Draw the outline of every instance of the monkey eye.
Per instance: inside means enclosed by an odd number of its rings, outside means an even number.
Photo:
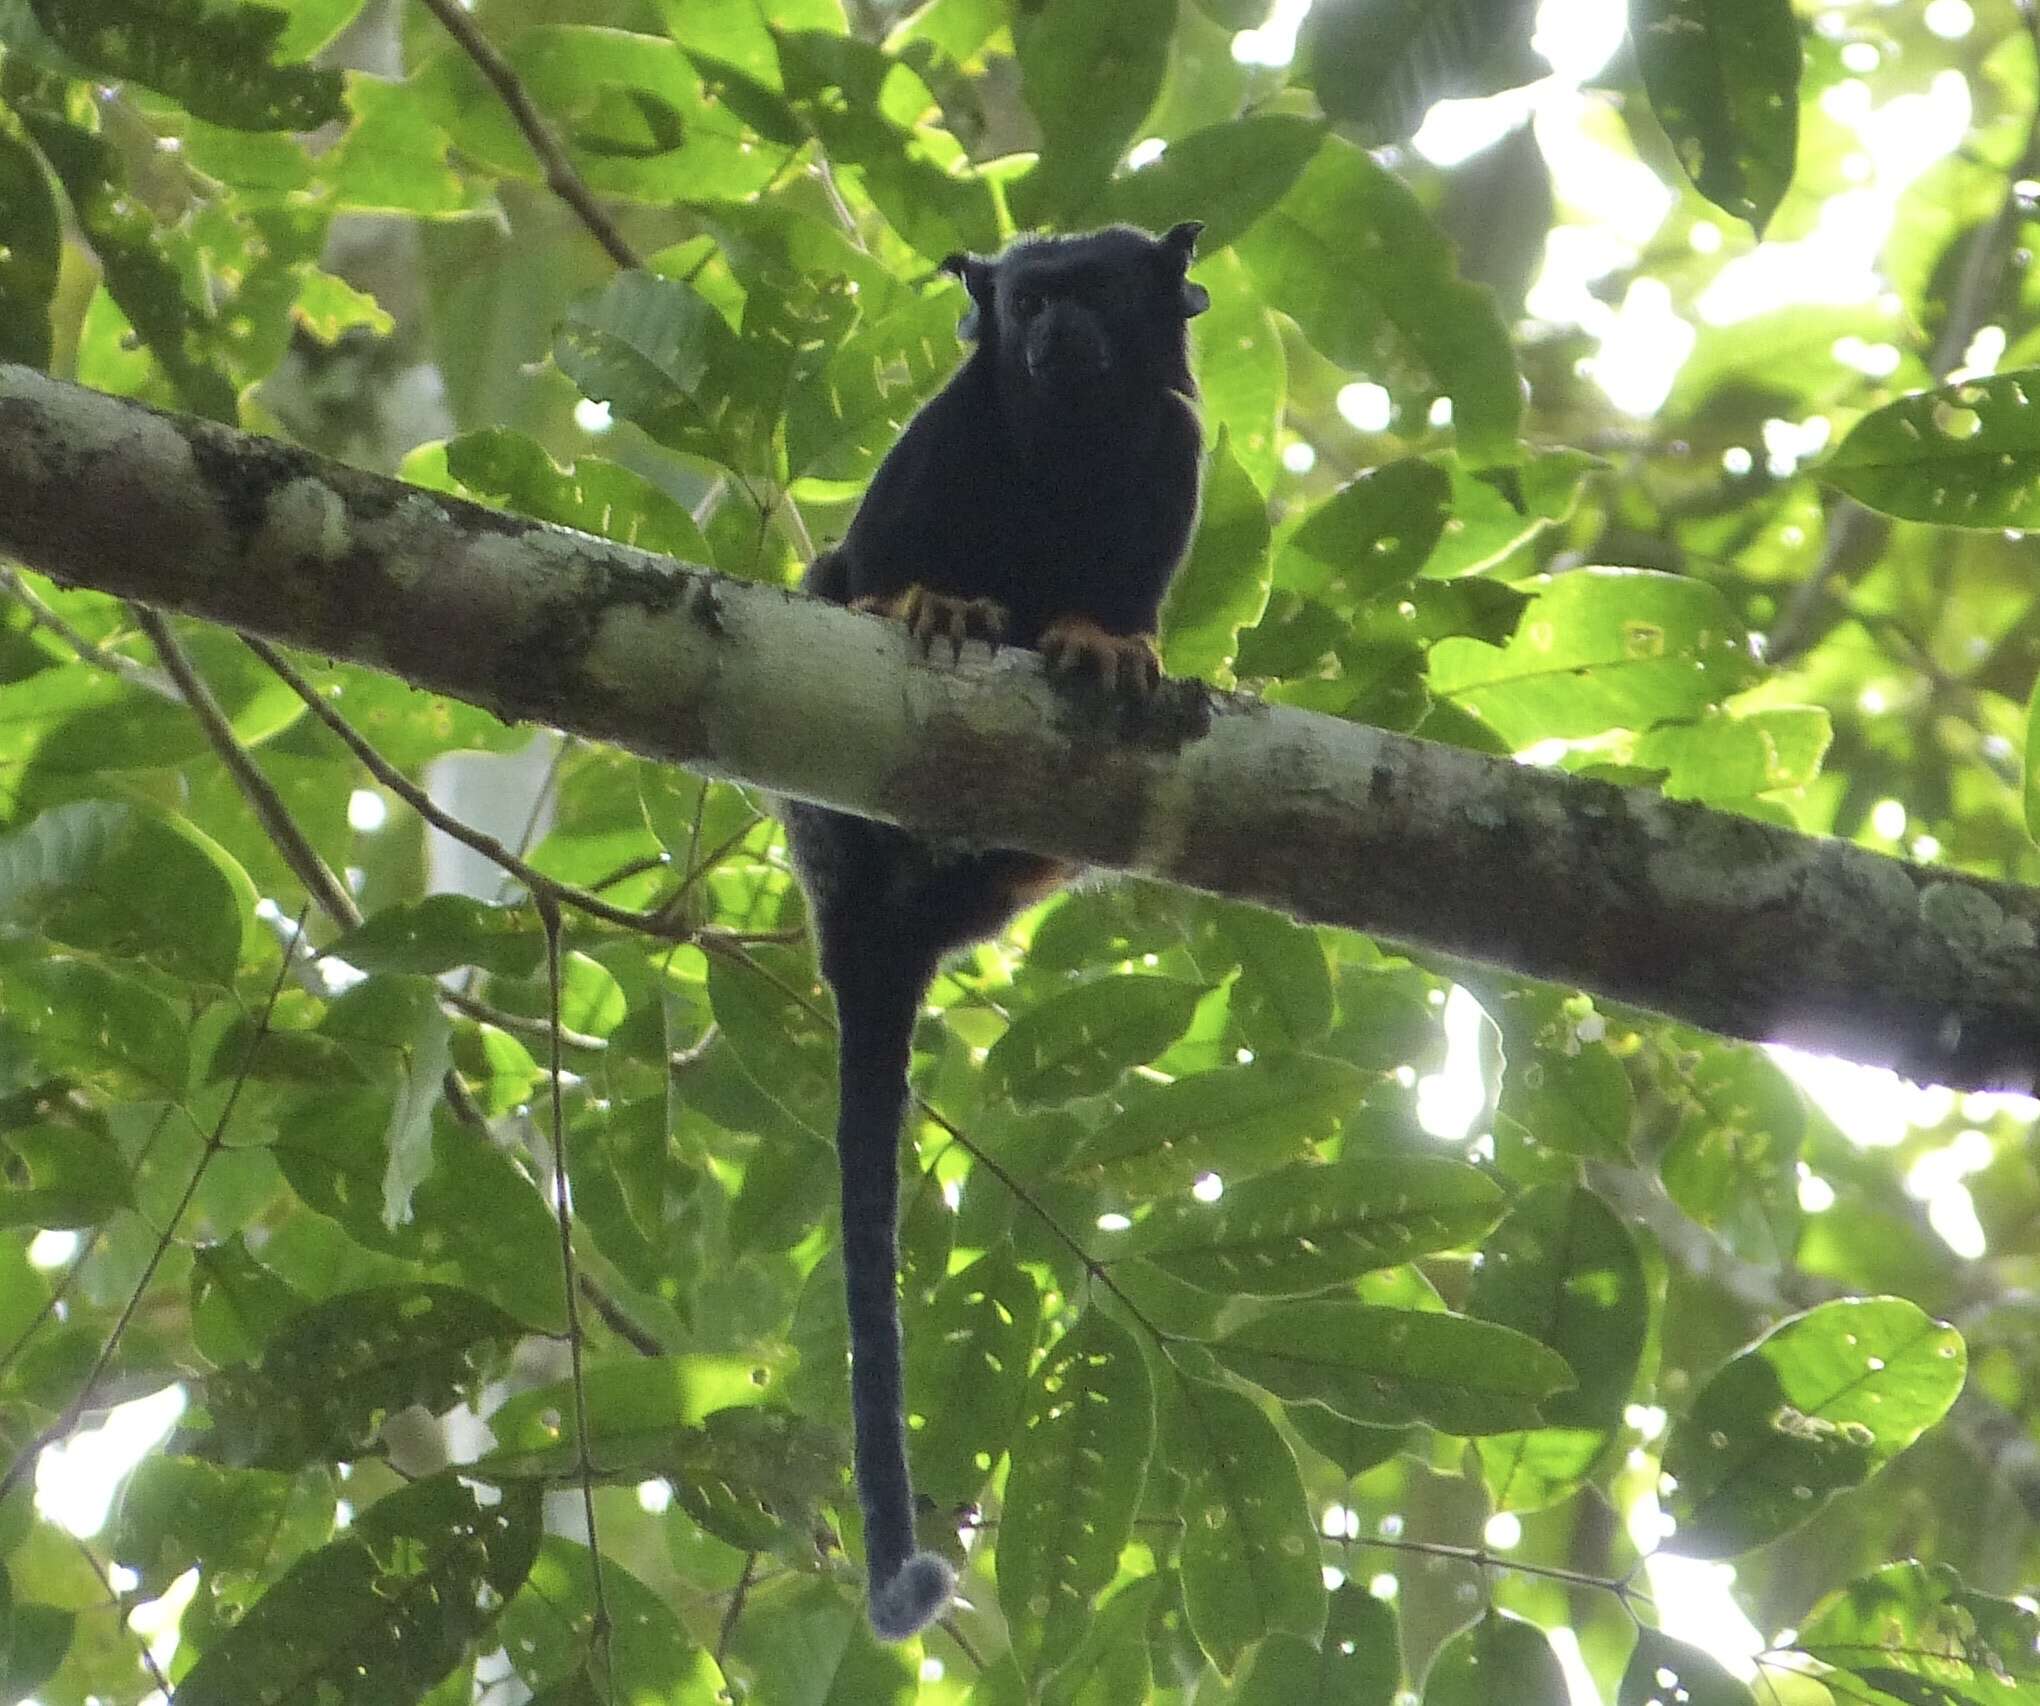
[[[1018,317],[1024,319],[1032,318],[1039,313],[1044,305],[1043,297],[1039,292],[1030,290],[1016,292],[1013,302],[1013,310]]]

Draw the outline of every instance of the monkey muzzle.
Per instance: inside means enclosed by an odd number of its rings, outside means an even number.
[[[1031,381],[1053,390],[1078,390],[1107,376],[1113,367],[1109,345],[1094,315],[1070,305],[1054,304],[1036,318],[1028,330],[1025,348],[1026,368]]]

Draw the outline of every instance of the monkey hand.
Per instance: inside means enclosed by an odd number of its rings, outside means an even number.
[[[1137,697],[1147,697],[1160,684],[1161,668],[1152,637],[1144,634],[1119,635],[1109,633],[1088,618],[1074,616],[1055,619],[1045,628],[1038,645],[1053,674],[1094,674],[1103,686]]]
[[[917,583],[897,595],[864,597],[854,600],[850,608],[881,614],[903,621],[925,657],[939,638],[949,640],[954,658],[959,660],[965,639],[979,639],[996,650],[1008,627],[1008,614],[1004,607],[990,598],[966,598],[937,593]]]

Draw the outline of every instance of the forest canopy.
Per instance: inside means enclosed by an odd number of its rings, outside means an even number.
[[[1150,880],[1093,881],[1051,900],[939,978],[916,1033],[901,1238],[913,1472],[961,1597],[916,1644],[881,1646],[864,1624],[835,1205],[833,1023],[768,795],[592,740],[528,728],[378,669],[130,602],[6,528],[35,469],[21,369],[259,437],[190,439],[214,512],[142,541],[174,571],[220,518],[259,534],[274,469],[349,464],[363,506],[472,499],[512,560],[527,522],[583,530],[731,580],[784,588],[845,526],[880,456],[957,363],[964,295],[941,263],[1030,231],[1202,221],[1192,342],[1208,456],[1200,528],[1161,622],[1167,671],[1286,708],[1697,807],[1696,866],[1754,826],[1905,858],[1978,977],[2023,977],[2033,930],[1987,898],[2040,886],[2040,782],[2028,759],[2040,642],[2030,530],[2040,525],[2040,23],[2014,0],[1428,0],[292,0],[0,0],[0,777],[0,1701],[423,1702],[1471,1706],[1996,1706],[2040,1701],[2040,1183],[2031,1095],[1957,1091],[1705,1030],[1511,967],[1507,869],[1479,897],[1497,924],[1483,965]],[[272,639],[308,638],[288,562],[255,560]],[[132,550],[99,491],[65,502]],[[1649,898],[1662,871],[1590,872]]]

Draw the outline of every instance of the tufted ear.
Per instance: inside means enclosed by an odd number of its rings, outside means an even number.
[[[945,258],[938,269],[960,279],[969,293],[972,302],[958,325],[959,337],[976,340],[982,336],[987,314],[992,308],[994,263],[983,258],[958,251]]]
[[[1205,226],[1202,221],[1190,220],[1171,227],[1158,241],[1185,274],[1194,256],[1196,242]],[[1206,311],[1210,305],[1208,292],[1202,286],[1188,280],[1186,275],[1182,281],[1179,299],[1180,309],[1186,319]]]

